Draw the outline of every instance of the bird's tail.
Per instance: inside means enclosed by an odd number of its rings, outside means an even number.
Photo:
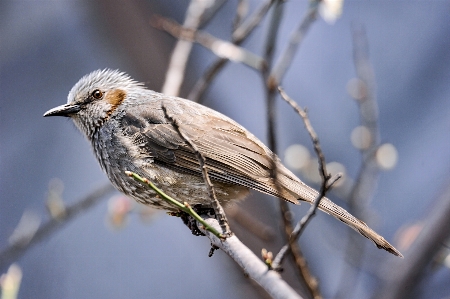
[[[351,227],[365,237],[374,242],[377,247],[385,250],[399,257],[404,257],[401,253],[381,236],[374,231],[364,222],[358,219],[342,208],[325,197],[321,200],[318,208],[324,212],[331,215]],[[284,181],[288,178],[281,176],[281,184],[290,191],[296,194],[297,199],[305,201],[311,204],[313,204],[319,193],[315,190],[299,180],[292,184],[292,178],[288,179],[290,182],[286,185]],[[292,199],[286,198],[286,200],[292,201]]]

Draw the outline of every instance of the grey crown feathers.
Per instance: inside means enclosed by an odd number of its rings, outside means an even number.
[[[124,171],[132,171],[151,180],[166,193],[182,202],[187,202],[192,205],[210,206],[210,202],[202,176],[198,160],[192,149],[178,133],[171,122],[164,114],[163,106],[169,116],[177,121],[180,129],[197,147],[204,157],[207,168],[218,198],[222,205],[244,198],[250,188],[280,198],[298,205],[298,200],[313,203],[319,192],[305,184],[283,165],[277,157],[260,141],[252,134],[233,120],[216,111],[191,101],[176,97],[170,97],[147,89],[124,73],[114,70],[105,69],[95,71],[81,78],[70,91],[67,104],[56,107],[46,112],[43,116],[63,116],[70,117],[91,143],[95,155],[113,185],[120,191],[139,202],[157,208],[172,211],[177,209],[155,196],[154,192],[127,176]],[[343,222],[373,242],[378,247],[398,256],[402,256],[400,252],[364,223],[328,199],[323,197],[318,208]],[[276,163],[279,189],[271,177],[271,170]]]

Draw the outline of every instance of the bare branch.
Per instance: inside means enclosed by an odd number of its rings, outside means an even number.
[[[181,129],[179,124],[175,118],[168,114],[167,109],[162,102],[162,109],[164,113],[166,118],[172,123],[177,132],[184,141],[192,148],[196,155],[199,162],[205,184],[207,188],[208,194],[211,201],[211,204],[215,212],[216,217],[218,220],[224,234],[228,236],[232,234],[231,233],[227,219],[225,213],[216,196],[216,194],[207,172],[207,168],[205,164],[205,159],[201,152],[199,151],[197,147]]]
[[[243,22],[240,26],[235,29],[232,35],[232,42],[236,44],[242,43],[250,34],[262,20],[275,0],[267,0],[262,3],[260,7],[256,9],[254,13],[249,17],[245,20]]]
[[[276,43],[276,37],[281,20],[282,10],[283,5],[282,1],[275,1],[275,5],[273,12],[265,47],[265,53],[264,57],[268,67],[263,70],[263,78],[265,82],[266,90],[266,100],[268,119],[268,140],[269,146],[275,154],[277,151],[277,145],[275,135],[275,121],[276,109],[275,102],[276,92],[275,85],[269,84],[270,80],[270,69],[273,59],[274,47]],[[292,254],[301,278],[305,283],[309,291],[314,298],[320,298],[320,292],[318,288],[317,280],[311,275],[300,249],[298,243],[289,241],[292,234],[292,224],[287,215],[289,214],[290,208],[283,200],[280,200],[280,211],[286,234],[288,241],[288,246],[289,250]],[[273,163],[272,177],[276,184],[276,163]],[[277,261],[278,265],[282,262],[281,261]],[[280,257],[285,257],[283,253]],[[278,184],[274,185],[279,188]]]
[[[300,247],[298,242],[289,242],[290,238],[288,238],[289,246],[282,247],[280,251],[289,249],[293,256],[294,261],[297,269],[302,278],[305,283],[306,287],[311,295],[315,299],[320,299],[322,298],[319,287],[319,283],[316,277],[312,274],[310,270],[307,262]],[[282,215],[286,215],[282,217],[286,237],[287,236],[291,236],[294,229],[291,221],[291,217],[286,216],[290,213],[289,204],[284,201],[280,201],[280,207]],[[276,261],[280,265],[278,268],[281,266],[281,261]],[[273,268],[273,262],[272,265]]]
[[[298,48],[313,22],[316,20],[317,13],[320,0],[314,0],[310,2],[310,6],[306,14],[303,18],[298,27],[291,35],[288,47],[283,51],[275,65],[272,70],[267,83],[269,87],[275,89],[279,85],[280,85],[283,77],[291,64],[296,52],[297,52]]]
[[[202,15],[198,28],[201,28],[205,26],[216,14],[220,9],[227,1],[228,0],[214,0],[213,2],[209,4]],[[186,28],[187,26],[182,25]],[[204,0],[203,0],[205,2],[209,2]]]
[[[233,32],[240,26],[242,21],[247,13],[249,6],[248,0],[238,0],[238,4],[237,6],[236,13],[235,17],[233,21]]]
[[[254,255],[252,251],[242,244],[236,236],[231,234],[224,238],[223,234],[217,233],[224,227],[215,219],[205,215],[200,216],[194,212],[187,203],[183,204],[172,198],[159,189],[151,182],[147,179],[141,177],[135,173],[126,171],[127,175],[147,185],[165,200],[176,206],[183,211],[195,217],[199,224],[197,224],[198,228],[210,239],[212,247],[208,256],[212,256],[213,252],[220,248],[232,258],[243,270],[246,274],[256,282],[274,298],[301,298],[285,281],[281,279],[280,275],[274,271],[270,271],[264,263],[259,258]]]
[[[314,215],[319,205],[322,198],[325,197],[326,193],[329,189],[341,176],[336,176],[332,182],[329,182],[330,176],[327,172],[326,167],[325,158],[321,149],[318,137],[310,123],[309,119],[305,110],[301,109],[284,91],[280,86],[279,88],[280,94],[285,101],[290,104],[293,109],[300,115],[309,134],[313,143],[315,151],[318,157],[319,163],[319,171],[322,177],[322,183],[319,194],[305,216],[298,223],[294,229],[290,237],[289,242],[290,243],[296,242],[305,228]],[[275,269],[279,269],[282,262],[290,248],[288,243],[280,251],[275,258],[272,266]]]
[[[270,69],[272,62],[276,43],[276,39],[282,18],[283,10],[283,0],[276,0],[273,8],[264,48],[264,58],[267,68],[262,70],[263,80],[267,81],[267,77],[269,74],[268,70]],[[275,184],[277,191],[280,191],[280,187],[277,181],[277,167],[276,163],[277,143],[275,135],[275,121],[276,111],[274,90],[270,89],[270,87],[266,85],[266,103],[268,130],[268,143],[269,147],[272,151],[271,177]]]
[[[193,42],[195,41],[211,51],[216,55],[223,58],[242,63],[256,70],[261,70],[265,64],[263,59],[257,55],[248,51],[229,42],[217,38],[208,33],[201,31],[183,27],[174,21],[158,16],[153,16],[151,23],[154,27],[160,30],[164,30],[176,38]]]
[[[266,0],[256,11],[233,32],[232,39],[232,44],[239,45],[245,40],[261,21],[266,14],[274,0]],[[219,58],[209,66],[207,70],[204,73],[198,80],[191,91],[188,97],[191,100],[199,103],[204,92],[209,85],[218,73],[226,64],[229,60],[225,58]]]
[[[293,290],[281,277],[277,272],[268,270],[267,265],[249,249],[234,235],[224,240],[218,238],[208,231],[202,230],[210,240],[212,244],[220,248],[232,258],[243,270],[248,276],[258,284],[273,298],[303,298]],[[204,218],[212,227],[220,228],[220,226],[216,220],[212,218]]]
[[[363,148],[361,148],[362,162],[356,179],[348,198],[348,211],[360,219],[364,219],[367,212],[367,206],[373,194],[378,177],[379,170],[375,162],[375,153],[379,143],[378,118],[378,110],[375,86],[375,78],[373,68],[369,59],[368,42],[364,27],[354,25],[352,28],[353,52],[353,58],[358,80],[357,78],[354,88],[358,90],[354,94],[358,105],[361,125],[366,129],[368,144]],[[364,251],[360,249],[365,247],[361,245],[361,238],[357,238],[353,235],[348,235],[346,254],[348,258],[351,258],[353,264],[358,265],[362,263]],[[358,268],[351,268],[347,265],[343,271],[345,271],[346,278],[342,277],[337,297],[349,294],[358,278]]]
[[[192,41],[179,39],[174,48],[166,75],[165,83],[162,88],[162,93],[173,96],[177,96],[180,88],[183,81],[186,64],[192,48]],[[183,26],[191,29],[192,30],[196,30],[200,24],[203,15],[208,6],[208,1],[196,0],[191,0],[190,4],[187,11],[185,21]]]
[[[301,117],[313,143],[314,149],[318,157],[319,167],[319,172],[323,180],[329,180],[329,175],[326,170],[325,158],[321,149],[318,137],[311,124],[306,111],[301,108],[294,100],[289,97],[281,87],[278,87],[279,91],[282,97]],[[327,184],[323,186],[327,189]]]
[[[378,116],[378,109],[375,85],[375,77],[373,69],[369,59],[368,43],[366,34],[363,27],[352,26],[353,44],[353,50],[354,62],[358,79],[358,87],[360,96],[357,100],[359,108],[360,118],[362,126],[368,129],[369,144],[361,150],[363,157],[363,161],[357,178],[349,199],[350,204],[355,206],[356,217],[360,213],[362,213],[363,207],[359,208],[360,205],[364,206],[368,201],[376,184],[376,177],[378,172],[378,168],[375,163],[375,153],[379,143]]]
[[[11,245],[0,252],[0,269],[18,258],[34,245],[48,237],[57,230],[61,228],[71,220],[72,220],[78,215],[92,207],[107,195],[115,190],[112,185],[108,183],[97,188],[81,199],[74,204],[65,208],[65,213],[60,215],[56,218],[52,218],[44,224],[32,235],[25,235],[18,239]]]

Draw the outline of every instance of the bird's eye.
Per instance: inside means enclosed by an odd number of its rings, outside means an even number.
[[[93,91],[91,95],[92,95],[93,98],[97,99],[101,99],[103,95],[103,93],[98,89],[97,89]]]

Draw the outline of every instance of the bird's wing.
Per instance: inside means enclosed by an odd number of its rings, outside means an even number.
[[[277,188],[271,177],[271,170],[273,166],[271,151],[246,130],[235,122],[228,118],[206,107],[186,100],[172,98],[167,100],[145,102],[133,107],[129,107],[121,119],[124,134],[133,139],[133,143],[137,145],[156,162],[175,169],[201,176],[199,162],[193,149],[179,134],[173,124],[165,115],[162,109],[163,104],[166,109],[167,115],[176,121],[180,129],[198,149],[205,158],[205,163],[208,168],[208,173],[212,180],[240,185],[283,198],[294,203],[298,203],[295,193],[281,186]],[[294,176],[284,177],[290,172],[277,161],[279,174],[283,180],[298,180]]]

